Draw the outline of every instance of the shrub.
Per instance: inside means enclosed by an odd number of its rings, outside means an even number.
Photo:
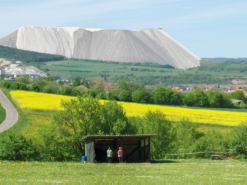
[[[244,156],[242,157],[247,158],[247,127],[246,125],[242,125],[242,126],[235,128],[233,135],[234,137],[233,141],[233,145],[232,145],[235,151],[235,154],[239,156]]]
[[[182,104],[182,95],[176,92],[171,89],[167,88],[158,88],[154,90],[153,99],[154,103],[159,104],[176,105],[178,105]]]
[[[198,88],[193,91],[186,94],[184,98],[184,104],[190,106],[192,106],[205,107],[209,105],[209,101],[206,93],[201,89]]]
[[[221,92],[217,91],[209,91],[208,94],[209,100],[209,104],[211,107],[215,107],[228,108],[233,107],[233,106],[229,97],[225,94]]]
[[[131,101],[131,92],[127,90],[122,90],[120,91],[118,96],[119,100],[124,101]]]
[[[144,117],[144,126],[144,133],[155,134],[151,141],[152,141],[151,147],[152,157],[156,159],[158,159],[163,158],[168,151],[170,151],[173,146],[173,142],[175,135],[175,133],[171,122],[166,119],[164,114],[160,112],[148,112]]]
[[[174,124],[175,129],[176,137],[174,137],[174,140],[173,153],[178,153],[180,158],[181,157],[184,158],[190,157],[192,156],[184,155],[180,155],[186,153],[190,153],[192,150],[193,144],[195,143],[202,138],[204,134],[202,132],[198,131],[198,126],[194,124],[193,124],[187,120],[183,120],[180,122],[176,122],[178,123]]]
[[[202,137],[196,142],[194,144],[192,152],[202,152],[197,154],[196,155],[195,157],[203,158],[207,158],[211,157],[212,154],[222,153],[222,155],[226,155],[230,146],[230,141],[229,143],[230,138],[227,138],[222,134],[214,132],[209,132]]]
[[[144,89],[138,89],[133,91],[131,95],[131,98],[133,102],[146,103],[151,103],[151,97],[149,93],[143,88]]]
[[[31,140],[29,140],[22,136],[11,135],[7,137],[6,137],[1,141],[0,154],[0,159],[3,160],[27,161],[28,160],[38,160],[40,157],[38,150]]]

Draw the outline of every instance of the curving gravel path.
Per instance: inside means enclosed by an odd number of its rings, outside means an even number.
[[[17,123],[18,119],[18,113],[16,109],[12,103],[2,91],[0,89],[0,102],[2,106],[5,110],[6,114],[5,120],[0,124],[0,133],[1,133],[9,129]]]

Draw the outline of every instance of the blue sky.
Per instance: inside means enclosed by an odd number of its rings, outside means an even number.
[[[161,27],[188,48],[201,57],[247,57],[247,0],[151,0],[27,0],[23,1],[17,0],[0,0],[0,24],[1,22],[0,37],[1,37],[13,31],[19,27],[25,25],[50,26],[65,26],[95,28],[121,28],[125,29],[140,28],[156,28]]]

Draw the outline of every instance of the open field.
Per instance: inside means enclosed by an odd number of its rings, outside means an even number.
[[[52,163],[30,162],[0,162],[0,184],[60,184],[136,184],[153,184],[192,185],[209,185],[207,184],[216,185],[226,185],[233,184],[244,185],[247,181],[247,166],[246,162],[234,161],[221,161],[199,160],[188,160],[182,161],[168,163],[152,164],[91,164],[69,163]]]
[[[238,112],[223,110],[216,110],[206,109],[177,107],[171,106],[167,106],[144,104],[132,103],[122,102],[118,102],[122,105],[128,116],[142,116],[148,111],[161,111],[166,115],[169,120],[176,121],[186,119],[194,123],[214,125],[227,126],[237,126],[244,123],[247,123],[247,112]],[[62,109],[61,102],[63,101],[67,101],[75,97],[64,96],[51,94],[31,92],[25,91],[11,91],[10,94],[14,102],[22,109],[40,110],[47,111],[56,111]],[[105,101],[101,101],[102,103]]]
[[[39,63],[34,63],[32,64],[47,72],[54,77],[58,76],[62,78],[71,79],[77,77],[81,77],[82,79],[93,80],[97,79],[99,80],[103,80],[106,78],[111,81],[116,81],[122,79],[134,81],[136,83],[141,83],[151,85],[175,85],[194,84],[198,85],[207,84],[212,84],[219,85],[230,84],[233,79],[238,79],[245,82],[247,81],[246,70],[247,59],[208,59],[204,60],[199,68],[184,70],[175,69],[159,65],[151,64],[138,64],[120,63],[106,62],[83,60],[69,60],[49,62]]]
[[[103,62],[98,61],[80,60],[66,60],[60,61],[41,63],[37,64],[38,63],[32,63],[41,69],[47,72],[52,76],[58,76],[62,78],[71,79],[77,77],[81,77],[82,79],[93,80],[97,79],[102,80],[105,78],[115,81],[127,77],[134,78],[137,82],[141,82],[144,77],[145,77],[146,84],[158,77],[162,78],[166,75],[172,73],[171,69],[157,64],[137,64],[125,63]]]

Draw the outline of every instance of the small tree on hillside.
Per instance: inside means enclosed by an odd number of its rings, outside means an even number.
[[[172,126],[171,122],[166,119],[164,114],[160,112],[148,112],[144,117],[144,133],[148,133],[155,134],[155,135],[152,139],[152,143],[151,147],[152,157],[158,159],[162,158],[172,147],[173,138],[175,137],[175,133],[172,127]]]

